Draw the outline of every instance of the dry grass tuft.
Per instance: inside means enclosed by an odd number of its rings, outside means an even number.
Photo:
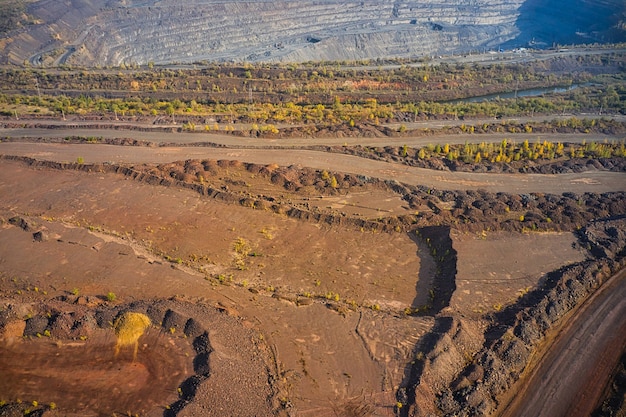
[[[114,322],[114,329],[117,340],[115,348],[115,355],[117,358],[121,347],[128,346],[133,346],[134,350],[133,357],[134,361],[136,358],[138,347],[138,341],[145,331],[151,324],[150,318],[141,313],[131,312],[125,312]]]

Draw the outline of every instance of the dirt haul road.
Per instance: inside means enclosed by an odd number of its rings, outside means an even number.
[[[620,191],[626,191],[626,173],[595,171],[554,175],[532,174],[508,174],[438,171],[367,159],[354,156],[309,150],[293,149],[238,149],[195,147],[164,147],[154,148],[92,144],[8,143],[0,143],[0,154],[25,156],[37,159],[64,162],[75,162],[79,157],[86,163],[165,163],[179,160],[194,159],[223,159],[262,164],[296,165],[399,181],[403,183],[442,189],[482,189],[493,192],[527,193],[536,192],[560,194],[565,190],[576,193],[592,192],[597,193]]]
[[[625,135],[609,135],[598,133],[544,133],[530,135],[526,133],[454,134],[438,134],[434,137],[427,134],[414,136],[352,137],[317,136],[313,138],[309,137],[263,138],[239,136],[214,132],[165,132],[163,128],[179,129],[181,125],[155,125],[148,123],[117,121],[76,121],[20,119],[21,124],[41,127],[12,127],[0,128],[0,137],[21,138],[62,138],[67,136],[100,137],[109,139],[131,137],[135,139],[158,143],[183,144],[198,142],[209,142],[227,146],[240,147],[280,147],[289,148],[294,147],[358,145],[365,146],[402,146],[421,147],[430,144],[463,144],[467,142],[500,142],[504,139],[510,142],[522,143],[525,139],[531,141],[544,140],[564,143],[596,142],[623,140]],[[493,118],[462,120],[433,120],[386,124],[388,128],[397,130],[403,125],[409,129],[442,129],[454,126],[471,125],[477,126],[486,123],[515,123],[544,122],[548,120],[566,120],[573,116],[553,115],[555,116],[512,117],[507,119],[497,120]],[[253,124],[235,124],[230,126],[238,130],[249,130]],[[626,122],[626,115],[607,115],[608,118],[620,122]],[[579,115],[578,119],[592,119],[601,117],[597,114]],[[138,127],[143,130],[131,130]]]
[[[608,282],[579,309],[556,337],[552,345],[543,347],[545,354],[529,376],[521,381],[523,386],[514,389],[517,393],[515,398],[499,417],[521,417],[525,416],[546,417],[585,417],[591,415],[602,395],[611,373],[619,360],[620,355],[626,347],[626,269],[622,271]]]

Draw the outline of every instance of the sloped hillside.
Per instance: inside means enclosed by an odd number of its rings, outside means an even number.
[[[43,66],[65,64],[84,66],[209,61],[279,61],[346,60],[392,57],[415,57],[497,48],[504,44],[526,43],[534,38],[534,30],[540,31],[533,22],[546,22],[545,17],[534,19],[533,13],[551,13],[550,8],[534,6],[532,0],[500,0],[344,1],[332,0],[278,1],[192,0],[182,3],[172,0],[38,0],[26,7],[26,15],[31,23],[6,32],[0,42],[0,62],[21,64],[25,62]],[[619,8],[619,0],[606,0],[593,16],[603,22],[611,20],[606,16]],[[583,31],[587,37],[596,36],[596,32],[578,27],[580,13],[573,13],[563,18],[579,19],[574,22],[563,22],[563,28]],[[548,38],[558,41],[562,35],[559,31],[560,24],[555,24]]]

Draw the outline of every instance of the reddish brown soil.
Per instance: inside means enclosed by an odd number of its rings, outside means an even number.
[[[58,408],[69,414],[109,416],[114,413],[123,414],[127,412],[145,414],[156,408],[163,408],[177,400],[177,387],[184,379],[192,374],[189,358],[192,352],[188,343],[152,332],[141,339],[142,345],[134,361],[131,351],[123,351],[118,358],[114,358],[114,339],[112,334],[94,335],[85,341],[72,341],[52,340],[46,337],[28,342],[15,343],[2,349],[0,363],[3,373],[0,389],[5,400],[18,398],[37,402],[43,405],[55,403]]]
[[[476,234],[454,233],[454,246],[458,253],[458,261],[456,281],[457,288],[450,302],[457,310],[480,315],[486,313],[500,310],[540,284],[539,279],[544,275],[565,265],[584,260],[587,253],[576,246],[576,239],[573,233],[526,233],[513,235],[509,233],[484,231]]]
[[[0,231],[2,260],[4,305],[66,294],[77,287],[81,294],[103,296],[112,290],[120,302],[178,295],[204,301],[242,319],[245,326],[254,329],[258,343],[265,343],[275,359],[268,360],[276,396],[269,403],[278,408],[282,398],[289,409],[321,416],[354,397],[364,395],[385,415],[393,404],[393,391],[402,379],[405,364],[419,335],[427,332],[433,321],[427,318],[397,318],[370,308],[400,312],[414,302],[419,274],[427,275],[428,268],[421,268],[417,245],[404,233],[377,233],[297,221],[277,214],[209,200],[192,191],[137,183],[119,175],[31,169],[21,164],[4,162],[2,171],[3,219],[22,213],[49,233],[50,241],[34,242],[32,234],[6,222]],[[246,268],[240,271],[234,264],[233,242],[242,236],[260,256],[246,258]],[[226,398],[199,390],[192,407],[225,402]],[[241,346],[225,346],[223,350],[214,346],[217,355],[241,356]],[[241,407],[214,415],[244,415]],[[235,366],[223,378],[240,379]],[[247,389],[231,383],[228,388],[244,395]],[[165,255],[174,260],[181,257],[181,264],[164,260]]]
[[[152,169],[181,181],[153,182],[131,175],[33,167],[20,161],[0,160],[0,310],[19,322],[45,313],[47,303],[61,302],[68,313],[80,308],[110,308],[111,316],[125,310],[145,310],[173,297],[172,308],[182,319],[171,323],[161,314],[141,346],[136,363],[111,361],[112,330],[103,326],[85,341],[83,353],[48,362],[12,363],[11,386],[0,400],[25,404],[56,402],[62,416],[85,406],[95,414],[130,411],[147,415],[204,415],[227,416],[282,415],[327,416],[354,414],[355,400],[371,415],[392,416],[397,405],[396,390],[406,382],[416,347],[436,323],[431,313],[419,307],[430,304],[433,309],[448,306],[433,289],[452,292],[453,288],[438,288],[448,259],[428,237],[405,232],[407,224],[376,222],[415,211],[400,195],[379,183],[340,187],[305,185],[310,171],[296,167],[281,171],[278,177],[255,174],[240,163],[207,161],[211,175],[205,179],[189,178],[188,163],[167,164],[181,150],[159,149],[162,167],[136,165],[142,175]],[[445,235],[456,255],[452,280],[460,277],[446,311],[470,317],[477,329],[485,325],[483,314],[515,300],[520,291],[537,286],[545,272],[580,259],[584,252],[573,248],[571,233],[538,235],[527,230],[527,234]],[[1,334],[3,357],[29,359],[14,352],[73,351],[66,343],[82,343],[79,333],[40,338]],[[85,377],[75,397],[61,391],[20,390],[32,367],[50,369],[38,377],[52,377],[57,387],[67,385],[68,374]],[[208,375],[200,377],[195,365],[198,352],[182,318],[195,320],[207,331],[210,347]],[[257,205],[258,200],[300,208],[301,220],[269,205]],[[128,402],[91,392],[109,392],[126,387]],[[223,191],[223,198],[196,192],[198,183]],[[162,381],[157,396],[143,390]],[[614,172],[607,184],[623,188]],[[240,150],[228,160],[253,155]],[[104,301],[108,292],[116,293],[115,302]],[[332,217],[363,221],[323,221]],[[583,183],[575,186],[594,190],[596,185]],[[196,189],[181,187],[189,179]],[[524,250],[532,245],[532,262]],[[39,231],[47,238],[37,240],[33,234]],[[539,179],[529,187],[547,185]],[[318,212],[331,217],[303,215]],[[71,293],[76,291],[94,306]],[[109,147],[117,153],[127,148]],[[474,198],[474,191],[462,195]],[[464,183],[469,190],[477,185]],[[348,183],[350,175],[339,179]]]

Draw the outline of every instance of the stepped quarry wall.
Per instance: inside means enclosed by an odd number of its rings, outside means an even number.
[[[18,63],[29,62],[33,65],[109,65],[211,61],[264,62],[327,60],[349,60],[400,57],[412,58],[497,48],[534,40],[532,21],[547,23],[554,14],[553,6],[535,6],[536,0],[456,0],[384,1],[292,0],[272,1],[192,0],[182,3],[172,0],[40,0],[30,4],[28,11],[37,23],[7,33],[0,40],[0,63]],[[593,16],[596,20],[610,12],[611,7],[599,7]],[[558,26],[551,24],[549,38],[558,39]],[[565,22],[562,27],[570,27],[581,22]],[[551,14],[536,19],[531,13]],[[614,10],[618,10],[617,0],[607,0],[603,3],[616,3]],[[538,36],[546,31],[536,27]],[[579,15],[570,13],[572,19]]]

